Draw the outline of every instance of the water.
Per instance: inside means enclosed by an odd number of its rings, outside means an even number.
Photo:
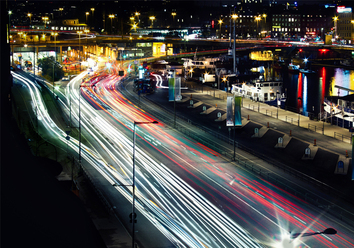
[[[317,72],[312,74],[296,73],[288,73],[288,71],[283,71],[283,79],[285,91],[287,95],[287,101],[286,105],[289,110],[296,112],[302,111],[303,114],[307,116],[317,116],[323,109],[322,105],[325,98],[332,96],[345,96],[351,93],[334,87],[339,86],[349,89],[354,90],[354,70],[350,70],[341,68],[323,67],[317,67],[313,66],[311,69]]]

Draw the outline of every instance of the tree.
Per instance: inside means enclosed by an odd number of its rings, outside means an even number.
[[[53,81],[53,73],[54,75],[54,81],[56,81],[60,80],[63,76],[64,74],[62,66],[57,62],[55,60],[53,56],[49,57],[48,57],[41,59],[38,60],[38,66],[42,68],[42,75],[47,78]],[[53,66],[54,68],[54,74],[53,71]]]

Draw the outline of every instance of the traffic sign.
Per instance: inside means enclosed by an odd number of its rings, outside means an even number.
[[[219,111],[217,114],[218,119],[219,118],[221,118],[221,113]]]
[[[281,144],[283,143],[283,138],[281,137],[278,138],[278,143]]]
[[[206,111],[206,106],[203,106],[203,111]]]
[[[311,153],[311,149],[310,148],[306,148],[305,151],[305,155],[310,155]]]
[[[255,134],[259,133],[259,129],[257,128],[255,128],[254,131]]]
[[[342,161],[338,161],[338,169],[341,169],[339,168],[344,169],[344,162]]]

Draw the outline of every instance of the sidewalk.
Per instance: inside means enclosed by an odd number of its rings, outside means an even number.
[[[326,144],[323,144],[323,147],[339,154],[345,155],[345,151],[348,151],[349,158],[351,155],[350,153],[352,148],[351,143],[351,134],[349,130],[323,121],[310,120],[310,118],[290,111],[279,108],[260,102],[252,101],[251,99],[244,97],[242,101],[242,107],[241,109],[243,118],[251,120],[256,116],[262,116],[260,123],[265,126],[269,126],[271,128],[275,126],[275,121],[281,121],[291,125],[292,128],[281,130],[290,135],[290,130],[292,131],[291,135],[294,136],[300,135],[299,131],[295,131],[300,127],[302,132],[305,131],[310,131],[299,137],[312,144],[314,143],[313,135],[308,135],[311,133],[321,134],[325,140]],[[190,97],[192,94],[192,99],[200,101],[212,106],[216,106],[226,112],[226,100],[227,96],[232,96],[232,94],[221,90],[213,89],[204,86],[202,91],[201,86],[193,82],[186,82],[189,88],[195,92],[193,93],[187,93],[181,94],[185,97]],[[316,142],[319,146],[323,139],[320,138]]]

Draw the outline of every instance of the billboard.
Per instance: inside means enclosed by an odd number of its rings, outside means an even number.
[[[168,73],[168,77],[169,93],[169,101],[175,101],[175,75],[174,71],[169,71]]]
[[[181,77],[176,77],[175,80],[175,100],[177,101],[181,101],[182,97],[181,92]]]
[[[237,126],[242,126],[241,109],[242,97],[240,96],[235,96],[234,99],[234,125]]]
[[[227,109],[226,122],[226,126],[234,126],[233,117],[232,104],[233,98],[234,97],[231,96],[227,97]]]

